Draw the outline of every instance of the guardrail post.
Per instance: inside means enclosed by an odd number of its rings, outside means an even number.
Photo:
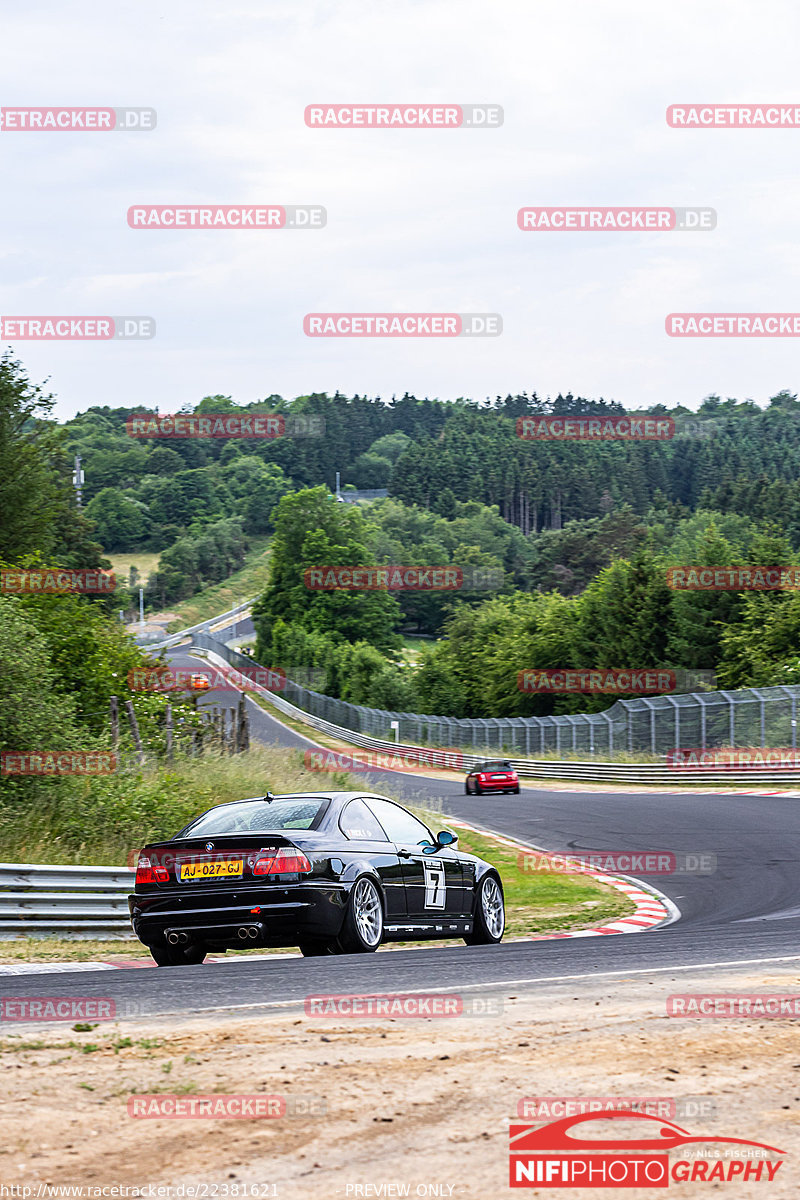
[[[165,739],[166,743],[165,750],[166,762],[172,762],[173,756],[173,719],[172,706],[168,703],[165,710]]]
[[[119,742],[119,720],[118,697],[114,695],[110,697],[110,726],[112,749],[117,750]]]

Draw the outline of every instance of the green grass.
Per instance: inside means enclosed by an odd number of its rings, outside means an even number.
[[[149,841],[170,837],[194,816],[219,803],[267,792],[319,790],[320,775],[305,768],[301,751],[256,747],[247,754],[225,755],[209,752],[195,758],[177,756],[172,766],[99,777],[64,777],[53,800],[45,797],[26,809],[0,808],[0,861],[92,865],[126,865],[130,853]]]
[[[176,614],[176,619],[167,626],[168,632],[173,632],[208,619],[228,610],[247,599],[256,597],[266,586],[268,574],[269,552],[269,538],[251,538],[251,548],[247,553],[244,566],[227,579],[205,589],[188,599],[168,607],[169,611]]]
[[[134,566],[138,569],[140,577],[139,585],[144,587],[150,574],[156,570],[159,558],[159,553],[142,551],[137,550],[120,554],[105,554],[112,564],[112,569],[120,585],[127,585],[130,567]]]
[[[407,635],[402,635],[402,641],[403,645],[400,653],[402,661],[407,665],[411,667],[417,667],[420,661],[422,651],[425,647],[429,649],[436,644],[436,639],[418,637]]]

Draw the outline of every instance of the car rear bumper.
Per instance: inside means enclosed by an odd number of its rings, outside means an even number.
[[[341,930],[347,899],[347,890],[341,885],[312,886],[303,884],[270,890],[248,889],[246,896],[241,889],[235,896],[223,897],[217,889],[193,890],[190,896],[182,892],[138,893],[128,897],[133,931],[145,945],[162,944],[171,933],[178,933],[183,941],[230,947],[278,946],[295,945],[301,940],[316,938],[324,940],[336,937]],[[240,936],[240,930],[256,929],[256,935]]]
[[[507,791],[519,787],[519,780],[510,780],[506,781],[483,781],[478,783],[478,786],[482,792],[499,791]]]

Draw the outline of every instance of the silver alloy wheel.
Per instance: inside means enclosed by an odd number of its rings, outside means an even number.
[[[357,927],[362,938],[369,947],[375,946],[381,941],[383,925],[383,915],[381,901],[374,884],[368,879],[360,879],[356,885],[353,900],[353,909]]]
[[[481,893],[481,903],[484,920],[489,933],[495,938],[500,938],[504,930],[505,918],[503,897],[499,886],[494,877],[489,876],[483,883]]]

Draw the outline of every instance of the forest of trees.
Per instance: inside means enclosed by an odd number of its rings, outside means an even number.
[[[148,660],[119,622],[120,594],[102,595],[58,594],[11,594],[0,587],[0,753],[31,750],[83,752],[110,748],[109,709],[111,695],[133,700],[143,745],[162,748],[164,711],[170,697],[163,695],[130,695],[127,688],[128,673],[145,666]],[[90,520],[77,506],[63,431],[52,420],[53,398],[29,382],[21,364],[6,352],[0,359],[0,570],[66,567],[76,570],[110,567]],[[56,806],[68,783],[55,776],[1,776],[0,781],[0,822],[24,808],[29,811],[46,800]],[[198,721],[193,707],[172,699],[176,736],[182,724]],[[122,721],[121,744],[126,751],[132,744]]]
[[[155,408],[93,408],[60,425],[52,419],[52,400],[28,382],[21,365],[6,354],[0,372],[0,498],[5,518],[0,537],[0,560],[7,564],[43,561],[72,566],[100,566],[104,553],[157,550],[161,558],[147,588],[151,604],[164,607],[227,577],[242,565],[251,538],[271,538],[271,580],[255,607],[258,660],[291,673],[314,669],[320,691],[379,707],[468,716],[576,711],[611,702],[582,696],[554,699],[518,692],[517,671],[537,667],[670,667],[713,672],[724,688],[790,682],[800,677],[800,601],[794,593],[675,593],[665,585],[668,565],[795,564],[800,560],[800,402],[784,390],[763,410],[751,402],[708,396],[695,414],[681,405],[669,410],[677,435],[666,442],[530,442],[517,436],[517,420],[528,415],[622,414],[621,405],[564,394],[552,400],[524,393],[484,402],[314,394],[288,401],[275,394],[246,407],[220,395],[204,397],[193,412],[272,413],[321,417],[324,435],[271,439],[134,439],[126,432],[126,418]],[[374,563],[474,567],[492,572],[493,591],[311,592],[302,581],[306,565]],[[344,484],[388,489],[388,498],[363,507],[337,504],[331,493],[337,469]],[[73,455],[80,453],[85,474],[83,510],[77,508],[70,478]],[[99,621],[127,603],[123,592],[108,600],[81,602]],[[413,665],[403,650],[403,634],[431,638]],[[12,600],[13,611],[33,621],[35,601]]]
[[[692,514],[679,505],[652,506],[641,520],[628,509],[527,539],[501,519],[495,508],[457,501],[451,521],[391,499],[371,504],[365,512],[338,505],[323,487],[299,491],[283,499],[276,510],[270,582],[254,608],[257,661],[292,675],[314,669],[318,692],[374,707],[465,717],[542,715],[604,709],[614,698],[574,695],[557,698],[520,692],[517,673],[530,668],[657,667],[712,674],[725,689],[800,681],[800,594],[791,592],[678,592],[667,587],[667,568],[674,565],[800,564],[800,556],[778,524],[702,508]],[[496,566],[501,584],[494,592],[314,591],[305,586],[303,572],[310,566],[372,564],[466,564]],[[422,632],[437,635],[413,668],[403,661],[401,632]],[[547,582],[543,588],[533,584],[537,574]]]
[[[696,414],[681,406],[668,410],[678,426],[674,439],[661,442],[530,442],[517,437],[516,419],[531,414],[624,413],[620,405],[565,395],[546,402],[523,394],[480,404],[463,399],[448,404],[407,396],[384,403],[378,398],[312,395],[287,402],[277,395],[252,405],[236,406],[229,396],[206,396],[192,411],[251,413],[265,411],[317,416],[324,422],[324,436],[265,439],[133,439],[126,432],[125,421],[136,409],[92,408],[64,424],[63,450],[83,457],[87,511],[107,552],[165,548],[194,528],[225,518],[241,517],[245,535],[270,532],[269,511],[288,490],[321,484],[333,488],[337,469],[344,483],[363,488],[387,488],[396,499],[451,517],[456,500],[497,506],[502,517],[526,534],[560,529],[571,520],[591,520],[627,504],[640,517],[661,498],[693,510],[699,506],[783,521],[793,542],[800,540],[800,404],[792,393],[782,392],[763,411],[752,403],[707,397]]]

